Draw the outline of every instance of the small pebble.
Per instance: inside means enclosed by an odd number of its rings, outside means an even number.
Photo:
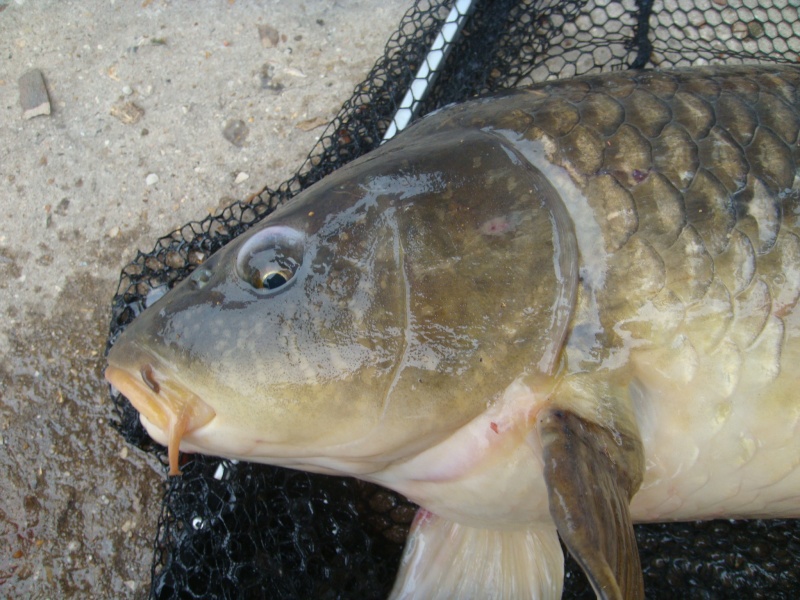
[[[154,173],[151,173],[146,176],[146,185],[151,186],[155,184],[159,181],[159,179],[158,175]]]
[[[135,124],[141,119],[145,112],[142,108],[133,102],[116,103],[111,107],[110,114],[124,124]]]
[[[184,268],[186,265],[186,261],[180,253],[176,251],[171,251],[167,253],[165,261],[166,265],[171,268],[176,269]]]
[[[302,78],[306,78],[307,76],[302,70],[292,67],[288,67],[283,71],[287,74],[295,77]]]
[[[232,119],[227,121],[223,130],[223,135],[228,141],[236,146],[242,146],[250,130],[244,122],[245,121]]]
[[[249,174],[245,172],[239,172],[236,176],[234,183],[235,184],[237,185],[249,179]]]
[[[130,96],[133,92],[133,91],[131,87],[126,85],[126,86],[123,87],[122,90],[123,95],[128,96]]]
[[[277,29],[269,25],[263,24],[265,25],[258,25],[258,31],[262,46],[265,48],[271,48],[277,46],[280,40],[280,35]]]
[[[32,69],[23,74],[18,81],[20,93],[20,101],[23,111],[23,118],[28,120],[39,115],[51,115],[51,106],[49,97],[42,72],[37,69]]]
[[[114,238],[118,236],[120,231],[120,229],[118,226],[114,226],[107,232],[107,236],[110,238]]]

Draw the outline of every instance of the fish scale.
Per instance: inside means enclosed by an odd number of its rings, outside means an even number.
[[[169,446],[171,471],[177,473],[179,449],[361,478],[394,489],[419,504],[393,597],[558,597],[564,572],[559,536],[586,573],[598,596],[636,598],[645,594],[632,527],[634,521],[800,516],[800,403],[795,392],[800,351],[800,247],[798,155],[800,68],[737,66],[654,72],[620,72],[540,85],[443,109],[422,120],[382,148],[330,175],[211,257],[198,276],[183,282],[134,321],[111,349],[107,377],[136,405],[151,436]]]
[[[639,280],[652,294],[621,299],[612,286],[600,310],[610,324],[618,322],[618,312],[630,312],[654,297],[662,304],[672,304],[665,299],[673,292],[688,306],[703,300],[712,284],[723,283],[736,305],[748,298],[757,282],[741,285],[742,273],[757,270],[773,298],[783,297],[784,310],[793,308],[800,290],[795,279],[777,275],[795,271],[796,236],[785,222],[780,242],[777,236],[783,212],[791,214],[799,189],[795,180],[798,130],[797,93],[798,76],[795,69],[755,69],[724,77],[712,69],[707,78],[647,74],[584,78],[581,85],[545,85],[530,93],[537,99],[525,108],[509,107],[508,111],[520,110],[531,125],[503,121],[497,126],[522,132],[524,139],[551,143],[555,148],[547,157],[573,174],[591,209],[608,217],[599,223],[607,251],[641,243],[657,252],[647,252],[640,247],[612,258],[610,276],[622,270],[620,277],[630,281],[629,268],[634,257],[647,263]],[[730,335],[751,337],[765,317],[766,306]],[[464,125],[494,126],[483,114]],[[759,253],[758,265],[744,266],[751,248]],[[665,282],[653,281],[652,273],[665,273]],[[730,258],[732,254],[746,255],[745,259]],[[584,114],[589,125],[575,115]],[[529,101],[520,97],[514,105]]]
[[[772,72],[738,69],[732,77],[720,76],[720,71],[698,83],[697,78],[662,77],[659,89],[652,89],[648,75],[621,75],[613,78],[614,99],[624,110],[607,112],[615,121],[599,120],[591,132],[577,135],[594,143],[578,145],[560,125],[570,119],[551,113],[562,104],[548,102],[547,110],[526,109],[541,132],[532,127],[522,131],[526,140],[540,140],[547,135],[554,150],[547,158],[571,172],[594,212],[615,217],[599,222],[607,251],[612,252],[606,276],[611,283],[597,297],[602,329],[608,334],[596,359],[601,365],[615,349],[631,343],[626,331],[639,341],[650,342],[629,316],[647,306],[643,319],[669,325],[659,333],[657,350],[637,350],[637,362],[656,366],[672,380],[682,380],[687,387],[705,378],[708,389],[720,389],[716,419],[724,421],[725,404],[738,386],[757,388],[776,382],[783,367],[792,367],[797,357],[797,340],[786,336],[781,318],[792,313],[798,299],[796,218],[797,184],[797,69],[776,69]],[[590,91],[581,99],[575,97],[574,87],[566,91],[580,112],[584,101],[592,108],[611,83],[600,76],[586,82]],[[792,433],[797,423],[797,402],[787,400],[785,413]],[[681,98],[676,110],[665,110],[673,98]],[[586,302],[585,288],[579,288],[578,303]],[[559,94],[557,84],[544,93]],[[641,182],[631,174],[648,173]],[[648,91],[638,93],[634,86],[646,86]],[[711,357],[703,365],[698,353]],[[550,118],[556,126],[542,123]],[[750,473],[761,471],[755,464]]]

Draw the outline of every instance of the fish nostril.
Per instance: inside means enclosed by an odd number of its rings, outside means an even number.
[[[145,364],[145,365],[141,367],[140,373],[143,380],[146,384],[154,393],[158,394],[160,391],[160,385],[156,379],[152,368],[149,364]]]

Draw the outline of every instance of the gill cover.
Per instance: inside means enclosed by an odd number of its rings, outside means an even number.
[[[111,351],[109,362],[140,372],[142,360],[153,361],[214,410],[215,422],[185,441],[192,449],[282,464],[281,456],[299,458],[295,465],[340,471],[349,469],[321,458],[345,456],[387,462],[409,455],[448,435],[481,412],[518,376],[550,372],[558,357],[572,309],[577,277],[577,247],[571,222],[554,187],[500,137],[484,131],[447,130],[427,135],[419,129],[334,173],[224,248],[132,324]]]

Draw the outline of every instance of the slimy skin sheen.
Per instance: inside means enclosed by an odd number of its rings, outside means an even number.
[[[393,598],[559,598],[564,575],[560,536],[602,598],[641,598],[645,595],[632,523],[696,519],[800,516],[800,222],[800,68],[740,66],[607,74],[547,83],[443,109],[425,118],[379,149],[326,177],[222,249],[130,324],[109,352],[106,378],[136,406],[151,437],[168,446],[172,473],[177,473],[179,450],[356,477],[394,489],[421,506],[408,541]]]

